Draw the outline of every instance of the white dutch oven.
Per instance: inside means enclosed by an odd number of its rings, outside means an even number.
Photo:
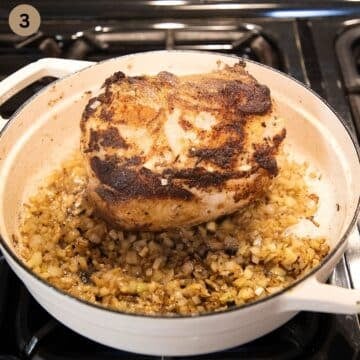
[[[345,250],[347,241],[356,222],[360,190],[360,167],[357,149],[345,126],[331,108],[314,93],[295,80],[279,72],[259,64],[247,61],[247,70],[262,83],[268,85],[275,100],[276,111],[285,118],[287,131],[286,148],[295,158],[306,159],[322,176],[321,181],[312,185],[320,196],[320,208],[316,217],[321,226],[316,230],[329,238],[331,251],[321,264],[303,279],[284,290],[254,303],[225,311],[197,316],[185,316],[173,317],[130,315],[101,308],[72,297],[46,283],[28,269],[17,256],[12,245],[12,235],[18,232],[17,224],[20,206],[29,193],[35,189],[40,180],[79,146],[79,120],[90,95],[84,93],[90,90],[95,92],[107,77],[120,70],[129,75],[154,74],[165,70],[177,74],[204,73],[216,69],[219,61],[231,65],[239,61],[236,57],[217,54],[187,51],[159,51],[126,56],[95,64],[87,62],[57,59],[44,59],[26,66],[0,83],[0,104],[29,84],[45,76],[54,76],[62,79],[42,90],[20,108],[3,129],[0,140],[0,230],[2,238],[0,248],[11,267],[39,303],[58,320],[79,333],[101,343],[116,348],[140,353],[158,355],[184,355],[206,353],[239,345],[263,335],[280,326],[301,310],[341,313],[360,313],[360,290],[351,290],[323,284]]]

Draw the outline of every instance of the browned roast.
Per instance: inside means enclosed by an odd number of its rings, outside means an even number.
[[[260,84],[247,73],[242,63],[210,73],[179,77],[164,71],[155,76],[128,77],[119,71],[105,81],[102,94],[90,100],[83,114],[81,125],[81,148],[86,160],[89,178],[88,194],[100,214],[110,222],[124,229],[144,229],[154,231],[173,227],[194,225],[237,210],[262,193],[278,170],[276,158],[279,147],[285,136],[285,129],[273,113],[270,92],[266,86]]]

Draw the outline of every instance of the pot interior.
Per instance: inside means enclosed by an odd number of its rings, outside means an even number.
[[[237,58],[216,54],[192,52],[150,52],[110,60],[88,68],[49,86],[24,106],[13,119],[1,136],[0,147],[0,192],[1,206],[0,232],[7,244],[12,248],[12,234],[17,235],[20,208],[25,199],[35,190],[46,176],[74,151],[79,148],[80,129],[79,123],[82,112],[89,98],[98,92],[105,78],[120,70],[129,75],[155,74],[161,71],[168,71],[180,75],[184,74],[209,72],[225,64],[231,65],[237,62]],[[301,85],[282,74],[252,62],[247,62],[247,69],[260,82],[270,87],[275,111],[284,119],[287,132],[285,151],[298,161],[307,161],[312,169],[321,175],[321,179],[309,180],[309,184],[320,197],[320,206],[315,219],[320,225],[319,229],[309,221],[305,220],[293,230],[302,234],[323,235],[327,237],[331,247],[335,246],[347,229],[354,216],[360,192],[360,182],[355,178],[360,175],[359,162],[355,148],[348,134],[334,113],[315,95]]]

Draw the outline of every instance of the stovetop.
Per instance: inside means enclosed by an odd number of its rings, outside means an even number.
[[[334,15],[350,13],[354,4],[341,7],[342,12],[327,14],[332,17],[292,19],[287,16],[299,15],[299,8],[287,5],[293,13],[285,13],[283,6],[281,14],[251,13],[253,17],[245,16],[242,8],[235,8],[234,2],[226,1],[227,7],[221,20],[208,9],[204,12],[175,9],[181,6],[191,6],[188,1],[168,1],[170,18],[145,19],[144,12],[128,21],[123,13],[111,19],[111,14],[103,15],[111,1],[104,1],[104,8],[97,17],[86,16],[87,8],[82,15],[75,11],[79,5],[74,2],[74,12],[66,13],[68,1],[62,1],[63,16],[44,17],[39,33],[24,39],[10,33],[0,7],[0,80],[26,64],[41,58],[51,56],[84,59],[96,61],[138,51],[162,49],[195,49],[231,53],[261,62],[285,72],[311,87],[331,104],[343,118],[353,133],[359,135],[360,125],[360,66],[360,23],[350,17],[339,17]],[[26,289],[10,270],[0,253],[0,360],[23,359],[106,359],[151,359],[155,358],[118,351],[95,343],[67,329],[48,314],[36,303]],[[360,329],[358,316],[333,315],[303,312],[274,332],[250,343],[237,348],[214,354],[193,357],[190,359],[360,359]],[[360,238],[353,240],[329,281],[339,286],[360,288]],[[55,79],[44,78],[12,98],[0,108],[0,115],[7,118],[30,96]],[[138,7],[140,3],[149,7],[148,17],[153,16],[154,7],[161,7],[158,1],[136,1]],[[46,6],[42,4],[43,15],[49,12],[49,4],[57,5],[50,0]],[[331,11],[331,7],[320,7],[316,5],[314,11]],[[206,1],[207,5],[216,6],[218,1]],[[279,11],[279,7],[273,7],[271,11]],[[313,16],[309,11],[303,15]],[[94,5],[90,0],[89,7]]]

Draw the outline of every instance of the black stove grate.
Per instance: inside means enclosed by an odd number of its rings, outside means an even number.
[[[335,47],[343,78],[344,85],[351,108],[355,126],[359,138],[360,136],[360,23],[351,27],[341,33],[336,42]]]

